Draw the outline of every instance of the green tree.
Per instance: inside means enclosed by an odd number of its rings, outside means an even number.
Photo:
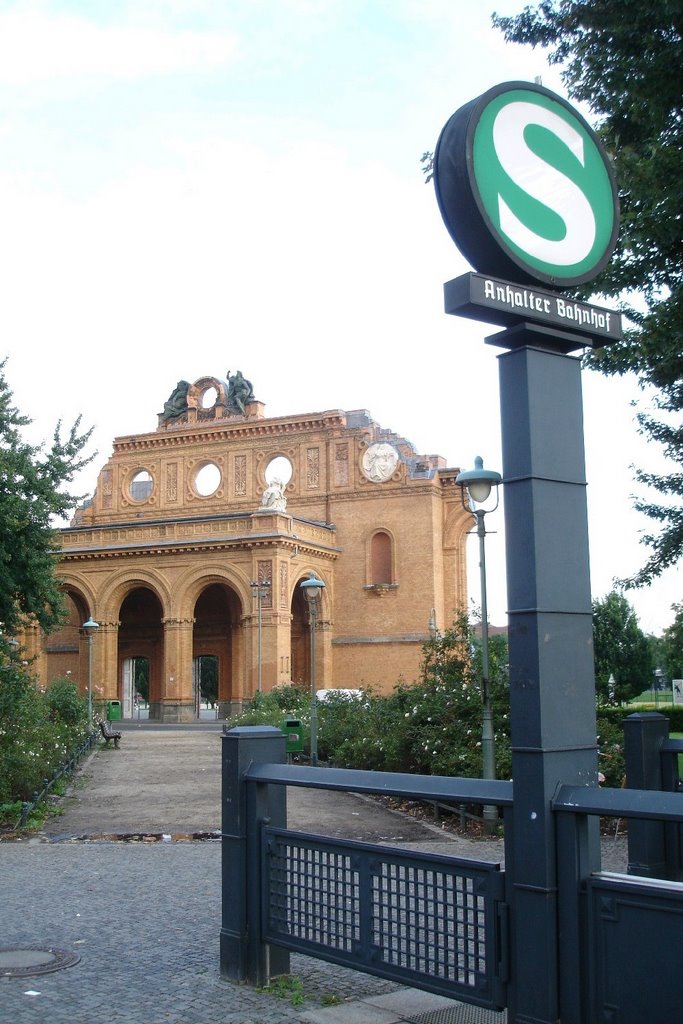
[[[21,430],[32,422],[14,407],[12,393],[4,377],[5,359],[0,365],[0,570],[2,574],[0,593],[0,619],[7,634],[15,632],[24,616],[31,616],[48,632],[61,620],[63,606],[59,583],[55,573],[58,535],[52,524],[55,518],[63,517],[75,508],[80,498],[63,489],[95,455],[84,458],[81,454],[92,432],[80,433],[80,417],[62,439],[60,422],[56,426],[50,446],[32,446],[23,441]]]
[[[675,617],[673,622],[664,632],[660,642],[659,649],[662,662],[660,666],[665,673],[667,680],[678,679],[683,679],[683,604],[673,605]]]
[[[612,591],[604,599],[593,601],[593,631],[596,689],[599,702],[616,704],[628,700],[650,685],[654,667],[652,649],[647,636],[640,629],[635,612],[621,592]]]
[[[623,341],[591,354],[589,363],[607,375],[635,373],[642,388],[652,397],[655,413],[641,409],[638,416],[640,433],[661,445],[666,456],[678,468],[683,464],[683,298],[681,250],[681,210],[683,206],[683,154],[680,69],[683,64],[681,29],[683,15],[680,0],[651,0],[646,4],[628,0],[547,0],[512,17],[492,17],[508,41],[548,48],[550,63],[561,65],[563,80],[570,97],[589,106],[615,169],[621,206],[620,237],[612,261],[591,287],[592,292],[620,299],[621,309],[633,325]],[[646,585],[683,556],[683,473],[678,469],[667,474],[636,470],[636,480],[659,493],[658,500],[635,499],[635,507],[658,525],[642,539],[652,550],[642,568],[621,584],[627,588]]]
[[[149,658],[138,657],[134,659],[134,689],[145,702],[149,702]]]
[[[218,698],[218,657],[211,655],[205,655],[200,658],[200,688],[202,700],[209,703],[213,709]]]

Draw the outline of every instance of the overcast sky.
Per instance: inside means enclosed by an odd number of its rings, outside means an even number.
[[[520,2],[465,3],[446,0],[50,0],[0,3],[0,325],[7,376],[19,409],[34,420],[30,438],[49,438],[58,419],[93,425],[98,458],[77,484],[90,493],[116,436],[149,431],[178,380],[243,370],[270,417],[332,409],[367,409],[378,423],[410,439],[421,454],[443,454],[449,465],[470,468],[478,454],[489,468],[501,469],[497,351],[482,341],[496,329],[444,315],[442,283],[470,269],[455,248],[440,218],[432,187],[423,183],[419,160],[455,109],[499,82],[542,76],[543,84],[565,95],[561,83],[540,52],[508,45],[490,26],[490,10],[515,14]],[[609,380],[586,372],[583,381],[593,597],[605,597],[615,578],[635,571],[648,554],[638,539],[652,524],[631,510],[632,464],[659,470],[661,455],[638,436],[631,401],[639,395],[633,380]],[[658,633],[673,621],[672,604],[681,600],[680,575],[672,570],[648,590],[628,594],[644,629]],[[487,549],[490,620],[505,624],[503,516],[490,516]],[[476,546],[470,550],[471,597],[480,602]]]

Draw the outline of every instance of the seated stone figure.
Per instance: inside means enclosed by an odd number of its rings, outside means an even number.
[[[176,387],[168,399],[164,404],[164,409],[161,415],[162,422],[181,415],[187,411],[188,407],[187,397],[190,386],[189,382],[182,380],[177,383]]]
[[[241,371],[237,370],[235,374],[231,376],[230,370],[227,371],[228,391],[228,408],[238,412],[244,415],[246,410],[246,405],[255,400],[252,383],[242,375]]]
[[[265,490],[262,497],[261,509],[272,511],[286,511],[286,499],[284,495],[284,482],[277,478],[274,478]]]

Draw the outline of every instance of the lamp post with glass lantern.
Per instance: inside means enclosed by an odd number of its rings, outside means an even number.
[[[94,634],[100,625],[90,616],[82,627],[86,632],[88,643],[88,715],[89,727],[92,726],[93,709],[92,708],[92,674],[93,652],[93,638]]]
[[[481,597],[482,651],[482,677],[481,681],[483,710],[482,719],[482,758],[484,779],[496,779],[495,752],[495,740],[490,695],[490,682],[485,550],[485,515],[496,510],[499,502],[498,488],[502,480],[501,475],[495,471],[485,470],[483,466],[483,458],[476,456],[474,469],[462,472],[456,478],[456,483],[460,484],[463,507],[474,516],[476,523],[476,531],[479,541]],[[498,816],[496,806],[484,806],[484,820],[488,829],[493,830]],[[487,502],[495,486],[495,505],[487,509],[480,507]]]
[[[310,728],[311,732],[310,753],[311,765],[317,765],[317,710],[315,642],[317,615],[317,608],[321,592],[325,587],[324,582],[317,577],[315,573],[311,572],[307,579],[301,581],[300,586],[308,602],[311,616],[311,705]]]
[[[257,669],[258,673],[257,686],[257,692],[262,693],[262,606],[263,600],[270,590],[271,584],[270,580],[266,579],[254,580],[250,583],[252,594],[257,600],[258,616],[258,638]]]

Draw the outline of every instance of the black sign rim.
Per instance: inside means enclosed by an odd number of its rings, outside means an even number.
[[[614,172],[604,147],[592,128],[579,112],[565,99],[543,86],[522,80],[498,84],[458,109],[446,123],[440,134],[435,151],[433,177],[438,206],[447,229],[457,247],[478,273],[501,277],[509,277],[521,283],[539,282],[560,290],[586,283],[598,276],[608,263],[616,245],[619,228],[619,212],[618,193]],[[483,204],[473,168],[473,147],[474,135],[483,112],[498,95],[516,90],[521,90],[540,94],[563,106],[584,128],[598,151],[607,174],[612,196],[613,220],[611,236],[600,257],[589,270],[577,275],[558,276],[531,267],[509,246],[493,224]]]

